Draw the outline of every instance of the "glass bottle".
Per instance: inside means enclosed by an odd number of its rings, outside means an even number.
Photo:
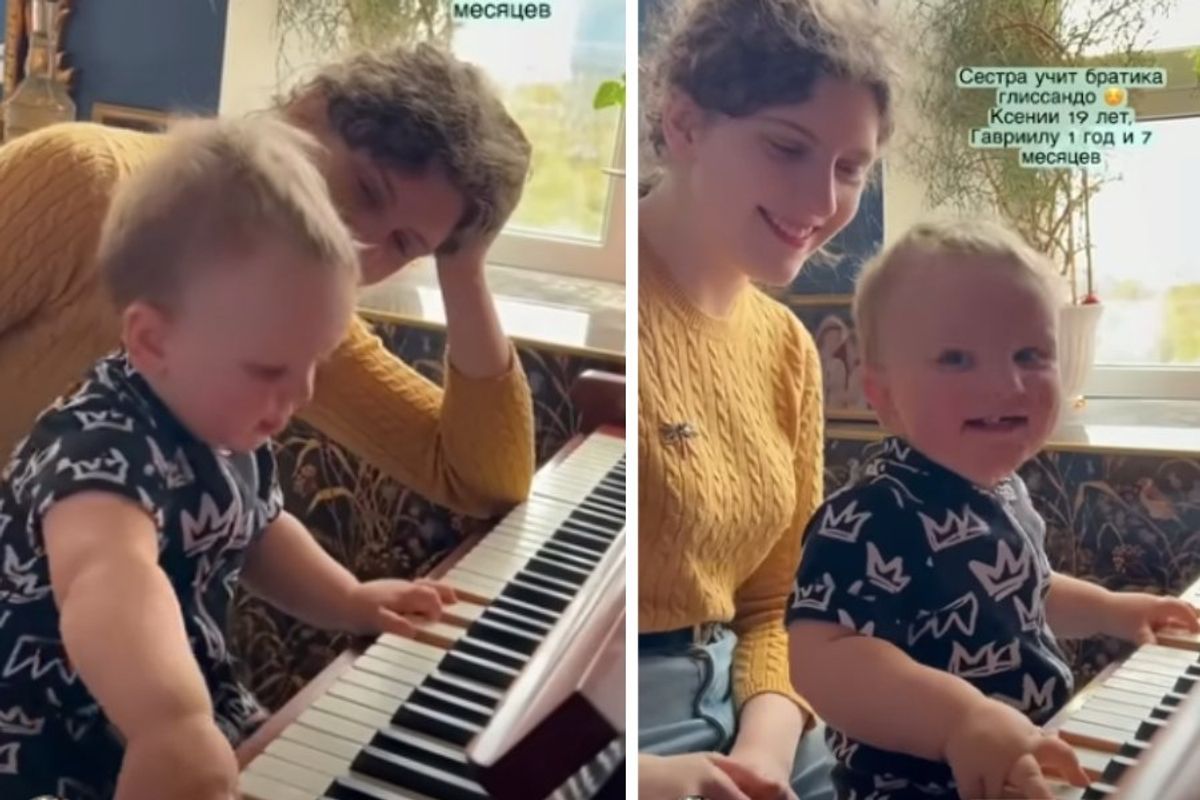
[[[29,33],[29,45],[25,75],[4,106],[4,141],[8,142],[21,135],[52,124],[74,120],[76,115],[76,106],[65,87],[56,78],[56,65],[57,37],[54,22],[59,6],[57,0],[30,0],[28,7]]]

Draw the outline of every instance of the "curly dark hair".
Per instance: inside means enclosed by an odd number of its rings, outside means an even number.
[[[870,0],[678,0],[654,20],[656,46],[642,65],[647,134],[656,154],[663,153],[662,111],[667,93],[672,87],[686,92],[701,108],[736,117],[747,116],[770,106],[807,101],[820,77],[848,78],[871,89],[881,113],[880,144],[890,137],[893,125],[894,86],[897,70],[892,61],[895,50],[888,24]]]
[[[464,213],[441,251],[452,252],[474,234],[489,234],[501,228],[518,203],[528,177],[532,145],[480,69],[431,44],[417,44],[375,53],[361,53],[325,67],[282,100],[284,105],[315,92],[325,99],[329,124],[351,148],[362,149],[382,164],[417,174],[435,165],[442,167],[467,204]]]

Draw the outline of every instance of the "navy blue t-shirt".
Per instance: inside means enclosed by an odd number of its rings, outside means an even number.
[[[1073,689],[1073,678],[1045,618],[1045,600],[1053,573],[1044,551],[1045,525],[1016,474],[987,490],[929,459],[900,438],[888,438],[848,486],[830,496],[815,512],[806,530],[803,554],[787,609],[787,623],[811,619],[830,622],[891,642],[919,663],[964,678],[985,694],[1023,711],[1036,724],[1044,724],[1068,701]],[[948,765],[875,748],[829,727],[826,735],[835,757],[834,780],[840,798],[883,800],[957,796]],[[897,725],[920,726],[920,719],[896,720]]]
[[[251,694],[234,679],[234,660],[226,641],[227,612],[246,552],[281,510],[281,494],[269,445],[247,454],[222,453],[190,435],[121,352],[99,361],[80,386],[40,416],[30,436],[18,445],[0,480],[0,783],[0,798],[24,798],[47,794],[70,800],[110,797],[123,751],[123,743],[69,660],[60,635],[58,610],[53,598],[42,527],[43,516],[53,503],[80,492],[98,491],[119,495],[141,506],[158,528],[159,564],[173,585],[193,652],[212,697],[216,723],[234,744],[267,716]]]

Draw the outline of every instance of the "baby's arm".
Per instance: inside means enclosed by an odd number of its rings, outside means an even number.
[[[95,491],[74,494],[50,507],[43,520],[43,534],[64,645],[73,667],[128,742],[117,797],[140,797],[149,786],[178,788],[176,796],[194,798],[227,796],[236,783],[237,767],[232,749],[215,724],[210,696],[186,636],[181,610],[170,581],[158,564],[157,531],[150,516],[130,501],[116,495]]]
[[[407,636],[413,632],[413,625],[401,614],[415,614],[431,619],[439,618],[443,602],[454,602],[451,590],[425,581],[380,580],[363,583],[328,554],[295,516],[283,510],[267,527],[262,537],[248,549],[241,577],[242,582],[254,593],[282,610],[315,627],[365,634],[387,631]]]
[[[1049,766],[1078,783],[1088,782],[1069,746],[1056,737],[1046,735],[1016,709],[983,695],[965,679],[921,665],[888,641],[857,634],[837,624],[817,621],[796,621],[789,628],[791,676],[796,687],[833,728],[878,748],[950,764],[962,797],[1002,797],[1006,786],[1017,789],[1021,798],[1051,798],[1039,764]]]
[[[790,669],[794,686],[829,724],[853,738],[867,742],[874,747],[936,761],[942,760],[952,731],[970,712],[991,701],[965,680],[918,663],[889,641],[857,634],[838,624],[816,621],[796,621],[789,628]]]
[[[1105,634],[1142,644],[1153,642],[1155,630],[1166,627],[1176,627],[1193,632],[1200,631],[1195,609],[1180,599],[1135,592],[1113,592],[1102,587],[1061,573],[1054,573],[1046,602],[1047,621],[1055,634],[1065,638],[1085,637],[1097,634]]]
[[[300,521],[291,513],[283,511],[269,524],[261,538],[248,549],[241,576],[242,583],[254,593],[278,608],[315,627],[331,630],[346,629],[351,597],[360,584],[356,577],[323,550]]]

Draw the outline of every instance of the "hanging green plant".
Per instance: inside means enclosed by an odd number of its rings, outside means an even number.
[[[607,80],[600,84],[593,99],[593,108],[597,110],[615,106],[625,108],[625,76],[624,72],[618,80]]]
[[[449,44],[454,27],[450,3],[445,0],[279,0],[276,15],[276,23],[283,46],[280,53],[281,62],[287,62],[286,50],[295,46],[302,52],[330,54],[422,42]]]

